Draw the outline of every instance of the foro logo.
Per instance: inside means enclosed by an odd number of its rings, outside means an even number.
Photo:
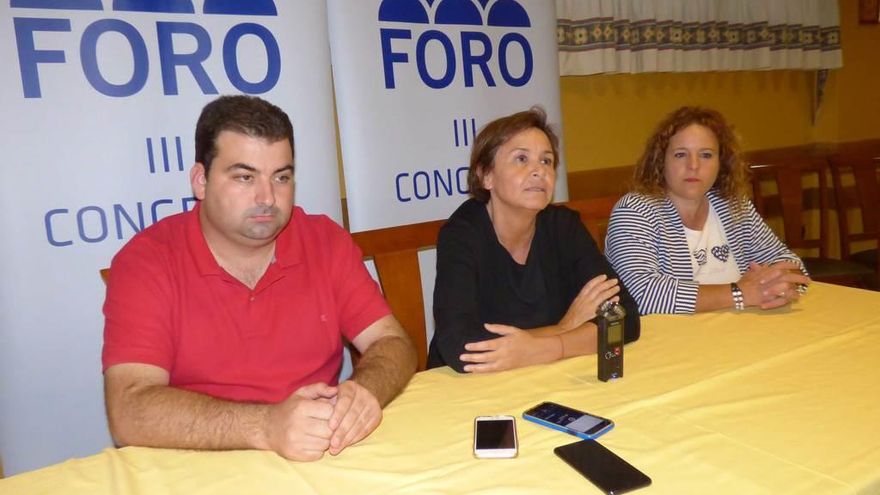
[[[149,36],[142,35],[134,25],[117,18],[97,19],[85,27],[79,35],[79,56],[83,74],[93,88],[106,96],[125,97],[135,95],[145,87],[152,66],[147,47]],[[243,93],[260,94],[269,91],[277,84],[280,74],[281,59],[278,43],[269,29],[257,23],[246,22],[233,25],[223,36],[221,53],[225,75],[230,83]],[[178,69],[184,69],[193,77],[203,94],[219,94],[203,64],[213,55],[212,33],[194,22],[157,21],[155,39],[164,95],[178,95]],[[42,32],[72,32],[70,18],[15,17],[13,21],[24,97],[39,98],[43,95],[40,83],[40,66],[47,64],[67,64],[67,52],[61,47],[47,47],[48,40],[58,41],[57,35],[38,40]],[[202,14],[221,15],[278,16],[274,0],[204,0]],[[112,0],[111,10],[117,12],[196,14],[192,0]],[[239,43],[247,36],[253,36],[262,44],[266,54],[266,70],[259,80],[248,80],[241,72],[237,55]],[[10,6],[25,15],[30,9],[57,11],[104,11],[102,0],[10,0]],[[110,81],[106,76],[108,66],[117,65],[117,60],[99,60],[98,45],[105,36],[108,43],[123,41],[130,52],[132,69],[125,81]]]
[[[531,26],[528,12],[515,0],[383,0],[379,8],[378,19],[384,23],[410,23],[410,29],[382,27],[380,31],[385,87],[389,89],[395,88],[395,67],[409,65],[411,56],[415,56],[416,68],[421,81],[430,88],[439,89],[448,87],[456,78],[460,67],[465,87],[474,87],[475,73],[479,72],[487,86],[497,86],[496,75],[509,86],[519,87],[529,83],[533,72],[533,55],[528,39],[520,31]],[[445,25],[447,33],[430,27]],[[428,57],[429,50],[444,56]],[[479,26],[480,30],[468,30],[473,26]],[[411,43],[415,37],[415,46]]]

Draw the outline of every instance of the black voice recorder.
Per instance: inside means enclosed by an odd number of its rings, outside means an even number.
[[[606,301],[599,306],[597,311],[596,324],[598,328],[597,334],[598,344],[597,348],[598,376],[599,380],[604,381],[611,379],[621,378],[623,374],[624,324],[626,311],[618,302]]]

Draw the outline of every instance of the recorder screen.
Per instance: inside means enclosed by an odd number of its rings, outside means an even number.
[[[608,342],[611,344],[617,344],[623,341],[622,330],[622,326],[619,322],[608,326]]]

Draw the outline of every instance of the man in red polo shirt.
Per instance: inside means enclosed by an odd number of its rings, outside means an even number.
[[[309,215],[294,205],[294,143],[291,121],[281,109],[257,97],[225,96],[205,106],[196,127],[196,162],[189,176],[198,204],[192,211],[167,218],[137,234],[113,259],[104,310],[105,326],[103,361],[107,410],[112,435],[120,444],[176,448],[211,449],[265,449],[295,460],[316,460],[328,452],[334,455],[367,436],[381,421],[381,408],[401,391],[416,369],[415,350],[363,265],[360,251],[345,231],[323,215]],[[337,385],[344,339],[352,343],[362,355],[351,379]]]

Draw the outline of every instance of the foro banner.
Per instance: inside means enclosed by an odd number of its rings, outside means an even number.
[[[541,104],[561,134],[555,3],[543,0],[328,0],[331,46],[350,225],[353,232],[448,217],[467,196],[466,178],[470,148],[478,128],[498,117]],[[564,165],[560,165],[555,200],[568,199]]]
[[[21,472],[74,456],[88,455],[110,445],[104,414],[100,354],[102,342],[104,286],[97,273],[132,235],[164,217],[193,208],[188,173],[193,161],[195,123],[202,106],[220,94],[244,93],[262,96],[287,111],[295,124],[297,203],[341,221],[325,3],[306,0],[232,2],[219,0],[10,0],[0,5],[0,104],[3,114],[0,136],[6,178],[0,187],[4,241],[0,246],[0,431],[0,450],[7,473]]]

